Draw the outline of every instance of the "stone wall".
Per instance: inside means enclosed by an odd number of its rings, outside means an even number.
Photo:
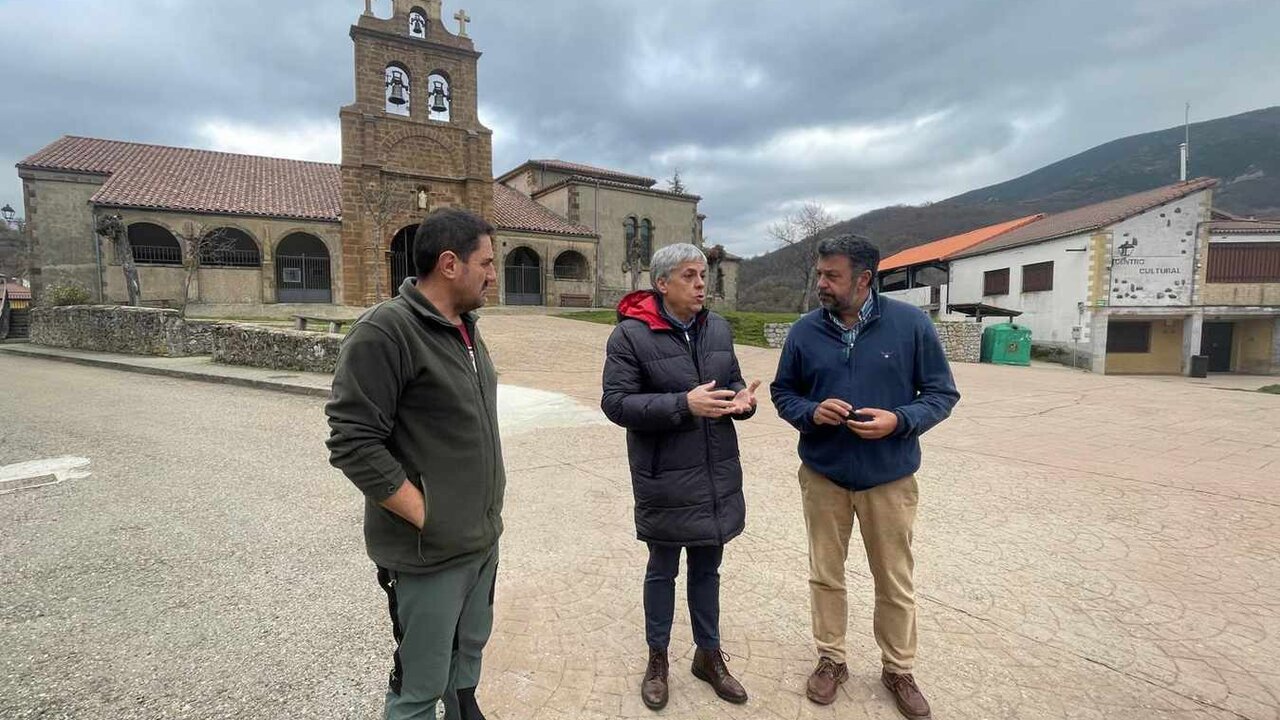
[[[982,327],[979,323],[963,321],[942,321],[934,324],[949,361],[978,363],[980,358]],[[781,348],[792,324],[765,324],[763,328],[766,340],[770,347]]]
[[[32,311],[31,341],[35,344],[94,351],[146,355],[183,356],[188,354],[187,344],[188,336],[186,325],[176,310],[113,306],[70,306],[66,307],[36,308]]]
[[[332,334],[268,328],[261,326],[221,323],[210,325],[212,353],[214,361],[223,363],[273,369],[333,373],[344,336]]]
[[[947,358],[951,362],[959,362],[976,363],[980,361],[981,343],[983,327],[980,323],[965,321],[941,321],[935,323],[935,328],[942,344]]]

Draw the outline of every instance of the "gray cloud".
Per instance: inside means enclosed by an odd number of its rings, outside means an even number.
[[[845,216],[891,203],[934,200],[1010,177],[1116,137],[1178,124],[1184,100],[1193,102],[1193,118],[1204,119],[1280,103],[1280,53],[1274,50],[1272,29],[1280,25],[1280,6],[1270,0],[1058,0],[901,2],[702,0],[627,2],[466,0],[481,61],[481,117],[495,129],[495,172],[531,157],[559,157],[666,178],[678,166],[690,189],[703,195],[708,237],[746,255],[769,249],[762,227],[799,202],[817,198]],[[0,0],[0,119],[0,162],[5,168],[64,133],[193,146],[228,143],[218,127],[290,154],[332,160],[337,157],[336,110],[352,98],[350,25],[363,7],[359,0],[301,2],[142,0],[126,3]],[[13,169],[0,173],[0,200],[19,205],[20,186]],[[449,0],[444,13],[450,17],[460,1]]]

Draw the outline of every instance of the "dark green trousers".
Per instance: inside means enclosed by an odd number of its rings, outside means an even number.
[[[458,697],[460,689],[466,697],[477,686],[480,679],[482,652],[491,632],[498,551],[496,545],[487,556],[465,564],[428,574],[418,574],[378,568],[379,583],[387,593],[396,649],[385,705],[384,720],[470,720],[465,706],[475,706],[465,697],[460,710]]]

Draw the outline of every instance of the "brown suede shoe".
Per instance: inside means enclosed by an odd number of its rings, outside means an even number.
[[[848,671],[846,663],[837,663],[828,657],[821,657],[815,670],[808,679],[806,686],[806,695],[812,701],[821,705],[828,705],[835,701],[839,685],[845,682],[848,678]]]
[[[893,695],[899,710],[903,715],[911,720],[926,720],[931,717],[931,710],[929,704],[917,685],[911,674],[898,674],[882,671],[882,683]]]
[[[647,707],[654,710],[661,710],[668,703],[668,658],[666,650],[651,649],[647,670],[642,682],[641,691],[642,700]]]
[[[744,703],[749,699],[744,687],[729,673],[726,663],[728,656],[719,649],[711,650],[705,650],[698,648],[695,653],[691,669],[694,676],[710,684],[719,697],[731,703],[740,704]]]

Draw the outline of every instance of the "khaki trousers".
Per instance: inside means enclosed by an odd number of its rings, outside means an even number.
[[[885,669],[894,673],[911,673],[918,643],[913,580],[912,534],[918,501],[918,487],[914,475],[863,491],[850,491],[802,464],[799,476],[809,547],[812,628],[819,655],[841,663],[846,662],[845,640],[848,616],[845,567],[852,528],[857,518],[875,590],[873,629]]]

